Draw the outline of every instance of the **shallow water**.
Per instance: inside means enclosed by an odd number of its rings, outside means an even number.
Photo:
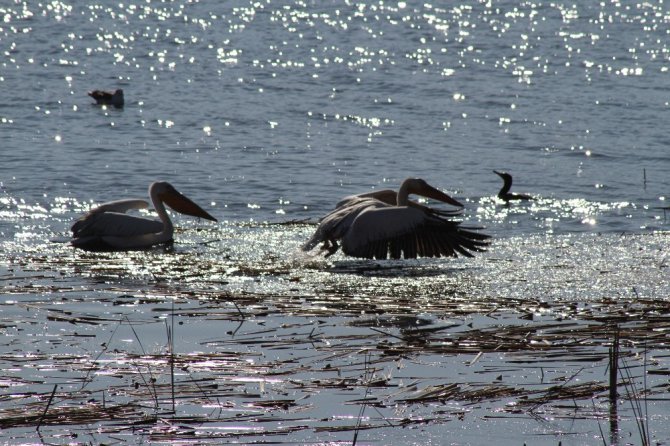
[[[631,324],[622,335],[629,360],[654,372],[636,374],[632,381],[650,390],[650,430],[655,441],[669,441],[665,341],[668,296],[667,233],[669,77],[668,12],[662,3],[569,5],[528,1],[480,2],[447,7],[425,2],[185,2],[99,2],[88,5],[28,2],[0,6],[0,87],[0,273],[4,384],[0,409],[8,420],[12,410],[42,414],[55,384],[59,400],[51,403],[65,412],[88,406],[85,422],[64,430],[48,418],[40,430],[48,440],[77,433],[80,442],[142,439],[147,442],[275,441],[289,443],[352,442],[356,423],[369,423],[375,429],[359,431],[358,443],[436,444],[449,434],[455,444],[478,444],[493,431],[509,444],[589,444],[609,428],[606,390],[576,396],[576,408],[551,399],[533,411],[525,401],[548,396],[552,381],[607,383],[606,370],[612,323]],[[317,220],[345,195],[396,186],[408,176],[418,176],[466,203],[465,219],[495,237],[489,252],[473,259],[372,262],[348,259],[339,254],[328,261],[299,251]],[[178,228],[174,250],[123,254],[88,254],[74,251],[66,245],[70,222],[94,204],[125,197],[145,198],[149,182],[165,178],[221,220],[216,224],[175,216]],[[170,408],[165,329],[174,312],[178,361],[177,388],[184,392],[176,414],[152,419]],[[512,172],[516,191],[534,194],[534,201],[506,206],[494,197],[501,185],[493,169]],[[122,109],[94,106],[87,90],[124,88],[127,105]],[[134,434],[97,415],[103,402],[130,410],[122,422],[142,424]],[[626,396],[619,405],[621,445],[637,433]],[[35,440],[38,417],[5,433],[16,443]],[[482,342],[489,335],[495,339],[537,336],[537,343],[493,346]],[[431,386],[439,387],[435,400],[410,400]],[[220,393],[194,388],[195,376],[222,389]],[[149,382],[153,373],[161,385],[159,399]],[[425,326],[431,329],[417,341],[413,330]],[[477,398],[472,389],[489,389]]]
[[[670,435],[667,429],[668,320],[667,234],[582,234],[515,237],[495,242],[490,252],[468,260],[365,261],[323,258],[301,254],[298,248],[314,225],[230,226],[226,231],[187,229],[179,235],[194,242],[173,250],[124,254],[91,254],[73,250],[63,244],[36,246],[32,253],[13,254],[0,274],[5,298],[0,322],[5,336],[0,351],[5,367],[1,380],[7,390],[1,409],[6,439],[18,443],[36,438],[35,427],[45,408],[52,407],[38,432],[51,439],[64,435],[77,442],[103,441],[216,444],[227,440],[251,444],[273,441],[282,444],[352,444],[437,444],[448,435],[454,444],[477,444],[495,432],[503,444],[591,444],[602,436],[617,445],[640,437],[633,404],[642,402],[651,438],[662,444]],[[612,419],[608,397],[608,351],[617,328],[622,338],[619,386],[617,410]]]

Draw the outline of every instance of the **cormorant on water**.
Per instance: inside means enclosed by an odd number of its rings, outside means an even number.
[[[494,170],[493,172],[500,176],[504,182],[503,186],[499,192],[497,196],[507,204],[511,201],[516,200],[532,200],[532,196],[525,194],[511,193],[510,191],[512,184],[512,176],[508,173]]]
[[[122,108],[124,105],[124,95],[122,89],[118,89],[112,92],[111,91],[95,90],[87,93],[88,95],[94,99],[98,105],[111,105],[117,108]]]

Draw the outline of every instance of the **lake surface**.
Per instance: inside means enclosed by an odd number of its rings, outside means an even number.
[[[583,306],[594,305],[607,316],[603,326],[623,321],[612,316],[630,310],[631,333],[664,333],[670,289],[667,266],[670,139],[670,13],[662,2],[465,2],[451,6],[426,1],[24,2],[0,6],[0,316],[7,341],[0,348],[6,370],[1,411],[33,405],[38,415],[45,407],[55,384],[63,407],[84,398],[74,383],[109,358],[99,348],[115,331],[146,322],[145,333],[126,332],[119,351],[131,372],[158,365],[134,364],[143,335],[155,351],[165,351],[165,322],[177,311],[189,334],[176,327],[185,361],[197,365],[204,380],[225,381],[231,367],[241,367],[229,385],[235,390],[223,398],[240,411],[238,385],[255,373],[239,364],[263,363],[267,387],[255,388],[261,401],[269,392],[306,396],[284,382],[269,391],[273,364],[290,364],[275,331],[297,329],[304,341],[322,324],[343,350],[337,360],[324,359],[335,352],[309,343],[301,344],[300,372],[282,370],[315,386],[305,391],[320,401],[309,406],[296,403],[306,428],[263,432],[258,419],[239,430],[202,427],[215,442],[223,431],[239,434],[245,428],[261,430],[239,441],[260,442],[263,437],[285,442],[352,442],[352,431],[337,426],[355,424],[362,406],[359,399],[370,396],[370,363],[385,358],[377,373],[386,385],[409,391],[455,383],[494,382],[498,372],[523,351],[536,374],[527,382],[514,372],[515,391],[491,397],[470,413],[461,394],[445,413],[442,400],[410,403],[406,394],[378,396],[376,433],[358,440],[378,444],[439,444],[447,431],[455,444],[478,444],[481,422],[504,434],[509,444],[585,444],[599,435],[598,414],[578,414],[584,425],[573,435],[554,423],[565,414],[553,412],[512,422],[492,415],[519,405],[530,383],[548,384],[539,359],[525,347],[496,355],[495,348],[477,346],[466,352],[433,348],[392,355],[379,342],[400,342],[412,348],[401,321],[435,328],[434,346],[463,330],[477,340],[476,327],[507,328],[527,324],[545,342],[547,319],[578,323],[580,332],[592,319]],[[345,195],[396,187],[407,177],[421,177],[465,204],[464,219],[495,237],[489,252],[474,259],[364,262],[337,255],[327,260],[299,252],[315,223]],[[167,180],[221,221],[213,223],[176,216],[175,251],[96,255],[73,251],[66,243],[72,221],[95,204],[120,198],[146,198],[151,181]],[[506,206],[495,197],[502,182],[492,171],[504,169],[514,176],[513,190],[534,195],[534,201]],[[96,89],[124,89],[125,108],[96,106],[86,92]],[[598,355],[590,372],[604,381],[610,330],[596,344],[583,344]],[[670,441],[666,411],[659,402],[650,429],[661,444]],[[553,369],[570,384],[584,363],[559,356]],[[659,387],[668,365],[664,342],[651,341]],[[315,374],[356,375],[359,383],[317,386]],[[75,336],[60,312],[95,321]],[[647,364],[642,337],[628,338],[630,354]],[[142,432],[144,441],[188,441],[177,428],[173,438]],[[12,432],[16,442],[35,440],[34,424]],[[205,363],[224,351],[240,354],[239,363]],[[180,413],[199,416],[200,398],[188,399]],[[252,409],[270,418],[286,407],[256,404]],[[101,392],[119,385],[106,375],[90,384]],[[16,355],[34,355],[35,363],[15,367]],[[409,368],[408,378],[395,381],[394,367]],[[68,370],[64,358],[74,354],[82,365]],[[16,386],[32,401],[11,398]],[[323,402],[336,401],[336,419]],[[63,376],[49,372],[63,361]],[[58,356],[46,353],[58,341]],[[418,418],[427,418],[426,428],[419,428]]]

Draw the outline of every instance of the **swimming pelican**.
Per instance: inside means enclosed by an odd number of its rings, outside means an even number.
[[[165,204],[178,212],[214,221],[218,221],[195,203],[176,190],[173,186],[166,182],[161,181],[152,183],[149,188],[149,196],[161,221],[128,215],[126,212],[133,209],[141,209],[149,207],[147,201],[139,199],[128,199],[109,202],[96,207],[74,222],[71,228],[73,235],[71,244],[75,247],[91,251],[120,251],[145,249],[156,245],[170,243],[173,239],[174,228],[166,210]]]
[[[424,180],[411,178],[403,182],[398,192],[386,190],[347,197],[339,203],[337,207],[323,218],[314,234],[301,248],[305,251],[309,251],[322,242],[327,257],[339,250],[338,241],[342,242],[342,249],[345,254],[356,257],[384,259],[390,257],[395,259],[404,258],[452,256],[462,255],[472,257],[471,251],[483,251],[489,237],[460,226],[460,222],[445,218],[459,212],[434,209],[409,200],[409,194],[416,194],[461,207],[461,203],[429,185]]]
[[[113,92],[100,90],[96,90],[88,92],[88,95],[95,99],[97,105],[112,105],[117,108],[122,108],[124,105],[124,94],[122,89],[118,89]]]
[[[508,173],[494,170],[493,172],[500,176],[504,182],[503,186],[498,194],[498,198],[499,198],[509,204],[509,201],[516,200],[532,200],[532,196],[525,194],[512,193],[508,191],[510,191],[512,184],[512,176]]]

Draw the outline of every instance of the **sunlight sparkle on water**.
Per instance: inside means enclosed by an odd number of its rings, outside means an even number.
[[[220,430],[258,429],[248,442],[351,442],[353,421],[362,419],[361,442],[438,444],[451,433],[473,443],[493,432],[508,446],[521,444],[531,436],[543,445],[556,446],[555,431],[583,436],[573,442],[593,443],[603,402],[596,393],[596,415],[589,396],[567,409],[559,402],[542,400],[547,423],[517,415],[534,399],[590,380],[602,383],[607,360],[605,319],[626,317],[626,346],[639,366],[652,324],[668,322],[653,316],[668,295],[667,181],[662,120],[669,100],[659,95],[668,72],[667,5],[659,2],[476,2],[336,1],[335,5],[303,0],[228,2],[130,0],[84,4],[6,0],[0,13],[6,116],[0,118],[5,141],[3,164],[8,172],[0,190],[0,275],[5,293],[5,321],[6,373],[18,373],[28,402],[0,408],[6,422],[28,409],[34,421],[44,418],[44,435],[82,433],[81,427],[56,425],[60,411],[137,402],[142,413],[127,419],[147,441],[216,441]],[[462,223],[492,236],[490,249],[471,258],[374,261],[300,250],[318,222],[343,195],[396,186],[407,175],[420,175],[466,198]],[[127,198],[146,198],[146,183],[162,173],[220,212],[217,225],[169,212],[176,226],[173,249],[124,253],[87,253],[69,246],[71,222],[99,202]],[[154,389],[167,389],[166,322],[175,318],[179,424],[144,423]],[[533,201],[505,203],[494,196],[500,185],[489,169],[506,167],[515,172],[513,192],[532,193]],[[126,109],[92,106],[87,90],[126,88]],[[94,419],[88,426],[103,443],[124,420]],[[411,398],[450,388],[458,376],[457,395],[424,405]],[[51,380],[69,400],[44,413]],[[105,395],[80,392],[71,376],[87,376]],[[667,439],[667,404],[649,426]],[[469,403],[487,385],[513,393]],[[35,429],[18,428],[16,442],[40,442]],[[590,367],[574,364],[565,352],[587,353]],[[371,386],[363,364],[375,364],[380,386]],[[159,381],[149,387],[138,379],[148,365]],[[101,357],[101,343],[118,327],[115,344]],[[663,397],[663,373],[649,390]],[[379,409],[358,417],[359,408],[369,402]],[[484,418],[492,425],[473,441]],[[622,405],[622,424],[635,421]],[[151,349],[144,359],[137,338]],[[557,365],[539,372],[548,357]],[[249,427],[247,416],[265,420]],[[155,211],[138,213],[155,220]]]

